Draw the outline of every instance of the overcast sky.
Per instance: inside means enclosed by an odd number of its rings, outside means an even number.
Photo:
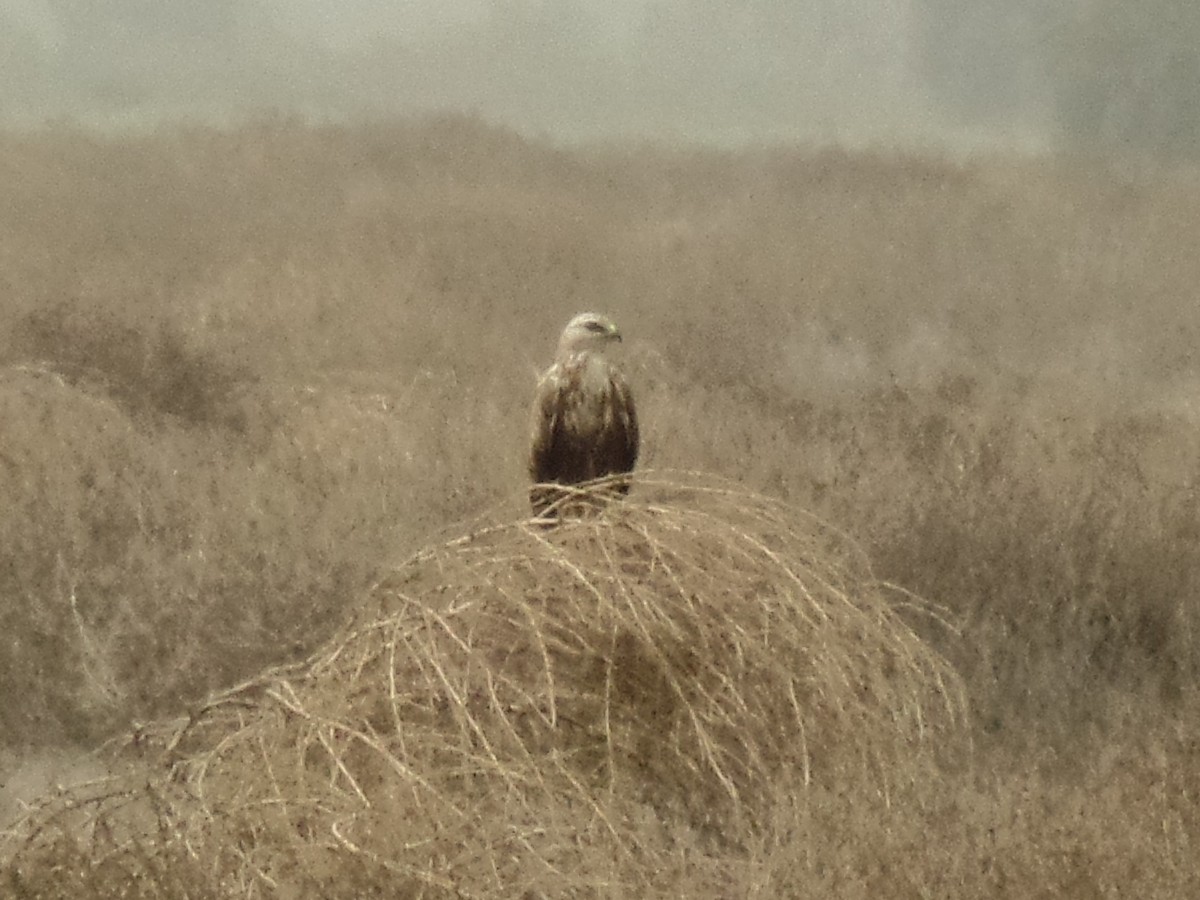
[[[928,66],[931,18],[948,0],[526,0],[0,0],[0,122],[31,125],[57,116],[118,128],[183,117],[225,121],[270,108],[339,117],[439,108],[474,110],[495,121],[569,140],[627,134],[723,143],[786,139],[888,144],[996,142],[1037,146],[1042,111],[1034,91],[1000,117],[949,115]],[[969,28],[996,31],[987,13]]]

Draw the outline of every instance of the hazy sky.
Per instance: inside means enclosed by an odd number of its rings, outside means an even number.
[[[296,110],[315,116],[373,115],[435,107],[473,110],[519,128],[569,139],[624,134],[723,142],[800,138],[862,142],[998,140],[1019,146],[1039,142],[1035,103],[1000,122],[947,115],[927,67],[930,15],[948,0],[583,0],[0,0],[0,120],[24,125],[63,115],[101,126],[137,125],[180,116],[228,121],[265,108]]]

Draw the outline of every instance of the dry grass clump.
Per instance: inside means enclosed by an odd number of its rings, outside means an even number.
[[[90,309],[80,302],[62,302],[46,307],[38,307],[16,321],[4,355],[53,370],[69,383],[92,388],[110,397],[139,422],[147,425],[164,416],[184,425],[199,427],[244,427],[244,412],[237,408],[236,398],[248,374],[211,351],[192,346],[180,326],[165,321],[127,322],[103,309]]]
[[[397,471],[361,462],[353,472],[346,458],[365,445],[378,454],[403,448],[392,429],[353,410],[349,391],[291,399],[281,393],[275,404],[287,431],[258,450],[225,429],[194,428],[173,418],[140,417],[94,380],[75,382],[54,366],[0,366],[0,415],[6,435],[0,451],[0,545],[5,565],[0,566],[0,629],[7,637],[0,646],[0,745],[9,748],[93,745],[127,728],[130,721],[166,715],[271,664],[305,658],[340,622],[347,594],[369,582],[384,539],[361,523],[389,512],[325,498],[368,495],[381,506],[386,494],[377,487]],[[337,428],[341,454],[313,450],[315,430]]]
[[[303,665],[273,671],[212,699],[186,720],[144,728],[126,748],[162,772],[128,791],[107,783],[61,796],[12,833],[13,877],[34,884],[58,858],[91,841],[78,863],[160,880],[185,858],[216,889],[247,895],[354,895],[358,887],[388,885],[392,895],[455,896],[650,895],[678,890],[680,875],[721,880],[719,859],[744,859],[813,790],[870,784],[883,797],[920,761],[957,744],[963,701],[958,678],[898,615],[897,597],[876,582],[857,547],[834,529],[794,508],[703,477],[649,474],[640,478],[634,499],[552,527],[529,519],[481,525],[394,568],[370,592],[349,626]]]

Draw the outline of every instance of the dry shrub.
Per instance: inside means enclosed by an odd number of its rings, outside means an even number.
[[[286,428],[258,452],[221,432],[165,421],[146,429],[122,403],[94,382],[75,383],[50,367],[0,366],[0,418],[5,428],[0,454],[0,634],[0,747],[26,750],[66,744],[93,747],[139,719],[159,717],[275,663],[307,657],[343,620],[345,597],[369,583],[388,522],[382,482],[405,484],[393,468],[356,464],[355,450],[369,444],[376,457],[391,462],[399,431],[358,413],[341,394],[313,409],[280,393],[276,404]],[[341,458],[315,442],[317,426],[339,430]],[[336,419],[323,411],[338,406]]]
[[[213,699],[186,719],[141,729],[124,751],[166,768],[125,791],[106,782],[59,796],[12,834],[16,871],[31,880],[55,855],[89,840],[88,865],[162,871],[164,858],[187,856],[211,877],[213,888],[251,895],[354,895],[384,883],[398,896],[650,895],[677,891],[685,869],[694,884],[717,859],[747,859],[813,789],[869,788],[884,797],[918,762],[959,745],[962,698],[958,678],[896,612],[900,605],[934,611],[877,583],[856,544],[809,514],[707,477],[642,475],[630,500],[551,527],[537,520],[480,523],[472,532],[417,554],[379,580],[343,631],[305,664],[273,671]],[[725,875],[713,868],[711,892]]]
[[[164,415],[188,426],[223,426],[245,428],[244,414],[234,401],[249,374],[221,357],[218,353],[195,346],[179,326],[167,320],[126,322],[120,315],[76,301],[65,301],[29,312],[14,324],[6,355],[52,371],[71,384],[96,389],[112,398],[128,413],[144,425]]]

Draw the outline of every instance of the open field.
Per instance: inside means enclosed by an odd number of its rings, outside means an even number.
[[[943,160],[829,150],[685,151],[625,146],[563,150],[464,118],[326,129],[280,120],[226,132],[178,127],[145,137],[104,140],[68,130],[0,137],[0,559],[0,734],[7,781],[33,784],[38,760],[58,760],[198,706],[207,695],[326,650],[381,574],[489,507],[518,515],[529,393],[563,323],[580,309],[609,311],[625,331],[624,359],[644,418],[646,467],[707,472],[838,525],[870,559],[860,583],[891,582],[945,608],[944,622],[901,606],[895,612],[962,679],[969,750],[938,760],[893,755],[886,788],[845,768],[766,809],[737,841],[711,841],[726,811],[665,835],[669,811],[631,795],[608,796],[616,843],[597,843],[559,792],[530,793],[521,812],[574,836],[572,847],[537,844],[529,860],[570,860],[570,883],[525,870],[525,896],[1195,897],[1200,840],[1200,507],[1200,305],[1200,180],[1194,172],[1112,173],[1059,161]],[[0,882],[14,896],[124,897],[121,867],[94,874],[64,845],[35,865],[0,870]],[[229,884],[184,854],[154,857],[149,891],[219,896]],[[395,871],[365,868],[347,896],[398,890]],[[756,733],[768,758],[790,759],[770,735]],[[454,895],[444,882],[431,880],[425,896]],[[498,876],[477,873],[466,894]]]

